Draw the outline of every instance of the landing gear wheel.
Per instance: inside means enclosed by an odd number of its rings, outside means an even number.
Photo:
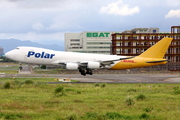
[[[92,71],[93,70],[87,69],[86,74],[92,75],[93,74]]]
[[[83,68],[79,69],[79,71],[81,74],[82,75],[86,76],[86,74],[93,75],[93,73],[91,69],[81,69]]]
[[[86,70],[82,69],[79,69],[79,71],[81,74],[82,75],[86,76]]]

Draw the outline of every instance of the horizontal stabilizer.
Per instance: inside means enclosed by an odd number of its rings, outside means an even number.
[[[158,61],[146,61],[146,63],[157,63],[164,62],[168,62],[168,60],[160,60]]]

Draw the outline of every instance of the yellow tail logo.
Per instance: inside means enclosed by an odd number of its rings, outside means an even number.
[[[158,42],[154,45],[152,46],[144,52],[143,53],[139,55],[139,57],[154,58],[163,58],[171,42],[173,38],[164,38]]]

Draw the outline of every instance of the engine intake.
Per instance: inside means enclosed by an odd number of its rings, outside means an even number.
[[[96,69],[100,68],[100,63],[98,62],[88,62],[87,67],[87,68],[92,69]]]
[[[66,65],[66,69],[69,70],[77,70],[79,66],[77,63],[67,63]]]

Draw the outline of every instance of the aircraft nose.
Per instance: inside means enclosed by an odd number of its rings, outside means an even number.
[[[5,53],[5,57],[10,58],[14,55],[13,54],[10,50],[10,52]]]

